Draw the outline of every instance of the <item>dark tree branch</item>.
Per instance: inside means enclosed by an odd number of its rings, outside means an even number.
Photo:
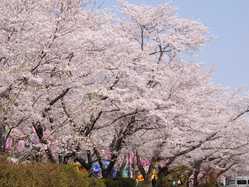
[[[143,112],[145,112],[145,110],[138,110],[136,109],[135,111],[128,113],[124,114],[113,120],[110,124],[113,124],[118,121],[125,118],[130,116],[134,116],[136,114]]]
[[[229,165],[224,169],[217,173],[216,178],[217,179],[223,174],[228,171],[234,166],[237,165],[237,162],[234,162]]]
[[[42,93],[41,95],[40,95],[36,98],[32,104],[32,107],[36,106],[35,105],[38,101],[43,95]]]
[[[51,101],[50,101],[49,105],[51,106],[55,104],[58,100],[62,99],[69,91],[71,88],[66,88],[68,89],[63,90],[63,92]]]
[[[117,77],[116,75],[115,80],[109,88],[110,90],[114,90],[112,89],[118,84],[119,80],[120,80],[118,76]]]
[[[64,112],[68,118],[72,118],[71,117],[68,111],[64,102],[63,98],[61,98],[61,102],[62,106]]]
[[[246,110],[240,113],[231,120],[231,122],[235,121],[244,115],[249,112],[249,106]]]
[[[165,50],[163,50],[161,45],[159,45],[159,56],[157,64],[159,64],[162,59],[164,52],[163,51]]]
[[[39,121],[35,122],[37,123],[33,123],[33,126],[38,137],[41,143],[46,144],[48,143],[46,142],[44,142],[43,137],[44,133],[43,135],[44,131],[44,130]]]
[[[48,144],[48,143],[45,139],[44,141],[43,135],[44,131],[39,121],[35,123],[33,123],[33,126],[37,135],[39,139],[40,143],[44,144]],[[47,149],[45,151],[46,154],[48,159],[53,163],[56,163],[56,159],[54,157],[52,153],[52,151],[48,146]]]
[[[191,152],[202,146],[203,144],[214,139],[217,134],[217,132],[216,132],[214,133],[213,133],[207,137],[203,140],[199,142],[199,143],[188,148],[175,154],[174,156],[168,158],[169,160],[167,164],[167,165],[173,163],[176,159],[177,158],[181,156]]]
[[[48,55],[46,54],[48,53],[44,52],[44,50],[42,50],[39,56],[39,60],[37,64],[37,66],[36,64],[33,68],[32,66],[31,73],[33,73],[38,69],[41,64],[43,59]]]
[[[90,118],[90,124],[89,122],[86,126],[81,132],[82,134],[83,132],[84,136],[88,136],[92,131],[94,129],[95,125],[100,118],[103,113],[101,110],[100,113],[99,111],[96,117],[92,114]]]
[[[68,60],[70,63],[73,57],[74,57],[74,53],[72,52],[70,53],[69,53],[67,57],[64,59],[68,59]]]
[[[144,48],[144,28],[146,28],[142,25],[138,25],[140,26],[141,36],[141,49],[143,52]]]

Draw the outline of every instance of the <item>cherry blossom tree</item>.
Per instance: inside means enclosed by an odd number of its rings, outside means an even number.
[[[90,168],[92,162],[99,161],[104,177],[110,177],[113,168],[125,154],[131,150],[136,150],[139,169],[147,180],[156,161],[164,162],[161,173],[165,175],[172,164],[187,155],[199,155],[209,155],[210,151],[202,151],[204,147],[215,141],[216,149],[231,136],[230,132],[235,132],[232,127],[245,126],[248,122],[246,118],[248,98],[237,94],[232,94],[227,90],[215,85],[211,81],[212,74],[199,65],[185,62],[181,57],[183,53],[197,50],[207,39],[207,28],[198,22],[176,16],[175,8],[167,4],[154,7],[129,4],[125,1],[119,1],[122,17],[116,17],[109,12],[102,10],[88,10],[89,1],[73,0],[53,0],[49,1],[21,0],[3,0],[0,6],[0,141],[1,151],[6,151],[6,146],[10,147],[11,141],[22,141],[22,150],[15,149],[12,143],[12,151],[26,158],[24,152],[36,150],[42,156],[46,155],[48,160],[57,162],[61,154],[65,154],[67,158],[75,156],[75,152],[82,150],[87,151],[87,159],[77,158],[85,167]],[[151,160],[151,164],[147,172],[140,164],[139,158],[145,158]],[[104,158],[109,159],[110,163],[106,169],[101,162]],[[242,144],[247,134],[244,134],[242,140],[238,139],[238,144]],[[231,155],[235,152],[230,149]]]

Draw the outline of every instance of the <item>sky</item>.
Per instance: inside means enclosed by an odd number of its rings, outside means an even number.
[[[207,64],[215,67],[214,77],[214,81],[219,84],[229,87],[244,87],[249,88],[249,0],[168,0],[167,2],[173,5],[177,8],[177,15],[193,19],[199,21],[208,27],[211,39],[199,52],[197,57],[193,59],[199,63]],[[129,2],[139,4],[156,4],[166,1],[160,0],[128,0]],[[115,6],[115,0],[103,0],[104,6]]]

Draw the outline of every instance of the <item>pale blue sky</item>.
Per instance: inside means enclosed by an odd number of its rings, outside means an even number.
[[[207,43],[205,47],[201,49],[199,57],[194,59],[202,63],[208,64],[216,66],[216,70],[214,80],[217,83],[232,87],[237,87],[244,86],[249,88],[249,0],[169,0],[168,2],[176,6],[178,11],[178,15],[194,19],[199,21],[206,25],[209,29],[209,31],[213,39]],[[148,4],[157,4],[164,1],[161,0],[130,0],[128,2]],[[104,0],[104,6],[110,6],[115,5],[115,0]]]

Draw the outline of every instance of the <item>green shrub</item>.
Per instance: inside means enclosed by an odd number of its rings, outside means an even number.
[[[76,166],[72,165],[62,165],[46,163],[15,164],[6,161],[6,158],[0,157],[0,186],[3,187],[135,187],[136,185],[135,180],[128,178],[118,178],[113,180],[111,179],[98,179],[91,177],[87,177],[90,175],[86,172],[79,172]]]
[[[199,187],[217,187],[219,186],[215,183],[210,183],[212,182],[205,184],[200,184]]]
[[[69,165],[43,164],[42,163],[22,164],[13,164],[9,163],[4,159],[0,157],[0,186],[3,187],[62,187],[106,187],[103,181],[93,178],[88,177],[88,173],[83,173],[78,171],[75,166]]]
[[[118,178],[113,180],[111,179],[103,179],[103,180],[106,185],[106,187],[135,187],[136,185],[136,184],[135,180],[134,180],[130,178]]]

